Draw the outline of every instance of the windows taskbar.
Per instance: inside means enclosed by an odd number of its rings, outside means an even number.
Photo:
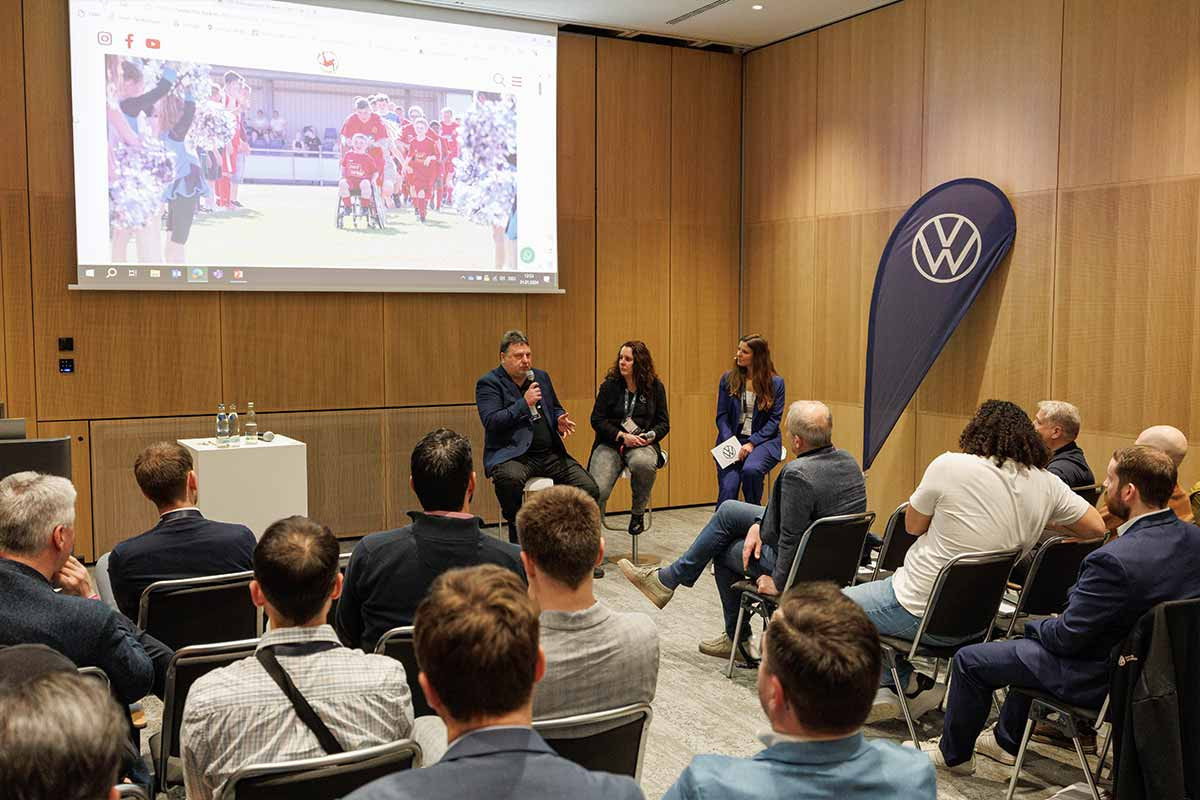
[[[236,268],[177,265],[147,266],[113,265],[87,266],[78,267],[77,282],[68,287],[75,290],[247,291],[440,292],[500,292],[561,293],[555,273],[540,272],[395,269],[250,267]]]

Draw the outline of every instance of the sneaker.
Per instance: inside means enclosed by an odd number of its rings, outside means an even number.
[[[891,719],[901,718],[902,714],[897,693],[890,687],[881,687],[877,691],[872,708],[865,722],[869,724]]]
[[[918,687],[914,690],[905,694],[910,715],[916,721],[926,713],[941,704],[946,692],[945,684],[935,683],[930,677],[920,673],[913,673]],[[893,687],[888,686],[878,689],[872,709],[867,718],[868,724],[888,719],[903,718],[898,696]]]
[[[994,728],[989,728],[978,737],[974,749],[975,753],[985,756],[1006,766],[1014,766],[1017,758],[1002,748],[996,739]]]
[[[1065,749],[1074,752],[1074,745],[1071,738],[1052,725],[1040,722],[1035,725],[1031,738],[1033,741]],[[1083,752],[1088,755],[1095,755],[1097,751],[1096,746],[1096,736],[1094,730],[1089,733],[1081,733],[1079,739]]]
[[[705,655],[724,660],[728,660],[732,647],[732,643],[726,634],[722,633],[719,637],[701,641],[699,645],[699,652]],[[751,638],[748,634],[742,641],[735,659],[735,664],[750,665],[757,657]]]
[[[926,754],[937,769],[944,770],[953,774],[968,776],[974,775],[976,769],[974,755],[962,763],[951,766],[947,765],[940,749],[940,739],[938,740],[920,742],[919,748],[911,741],[902,742],[904,747],[920,750]]]
[[[605,576],[605,572],[603,568],[599,567],[595,567],[593,571],[593,579],[600,579]]]
[[[636,587],[654,604],[661,610],[671,599],[675,591],[664,586],[657,576],[659,567],[643,567],[635,565],[627,559],[621,559],[617,564],[625,577]]]

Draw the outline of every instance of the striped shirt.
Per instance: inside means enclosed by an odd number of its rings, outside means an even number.
[[[200,677],[187,694],[182,725],[181,750],[188,800],[209,800],[220,795],[227,780],[242,766],[321,756],[325,754],[316,737],[297,716],[289,700],[256,658],[248,658]],[[347,751],[409,738],[413,727],[413,708],[403,666],[397,660],[339,646],[328,650],[304,655],[277,654],[278,661],[316,713]],[[331,625],[270,630],[262,638],[258,648],[284,644],[339,641]]]

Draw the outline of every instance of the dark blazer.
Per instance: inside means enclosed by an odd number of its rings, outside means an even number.
[[[125,704],[135,702],[150,693],[155,679],[154,663],[141,643],[131,621],[101,601],[56,592],[43,575],[27,565],[0,557],[0,645],[29,644],[44,644],[61,653],[79,666],[97,666],[108,676],[114,695]]]
[[[245,525],[212,521],[204,518],[198,510],[183,510],[166,514],[152,530],[116,544],[109,557],[108,570],[115,598],[122,613],[136,622],[141,592],[154,581],[197,577],[252,570],[252,555],[256,542],[254,535]]]
[[[617,435],[622,431],[621,424],[625,418],[624,392],[626,388],[623,378],[611,379],[606,378],[599,388],[591,415],[591,424],[596,433],[592,450],[602,444],[618,449]],[[658,455],[660,468],[662,464],[660,443],[670,430],[666,391],[661,381],[656,378],[649,396],[639,393],[635,402],[631,416],[635,423],[644,431],[654,430],[655,438],[651,445]]]
[[[435,578],[449,569],[480,564],[494,564],[507,568],[526,580],[519,547],[489,536],[480,529],[481,519],[474,517],[467,519],[408,512],[413,522],[404,528],[375,533],[364,537],[352,551],[336,613],[338,634],[346,645],[372,652],[379,638],[391,628],[412,624],[414,613]]]
[[[1087,462],[1083,451],[1074,441],[1053,452],[1046,469],[1057,476],[1071,488],[1090,486],[1096,483],[1094,476]]]
[[[476,402],[479,415],[485,431],[484,461],[485,475],[489,477],[495,466],[523,455],[530,447],[533,437],[530,409],[524,400],[523,392],[500,365],[478,379],[476,386]],[[558,402],[550,377],[545,371],[534,369],[535,379],[542,391],[542,413],[547,417],[550,424],[556,449],[565,456],[566,449],[557,433],[558,418],[566,412]]]
[[[785,386],[782,377],[776,375],[772,377],[773,395],[773,407],[766,411],[756,406],[752,421],[752,431],[749,441],[756,447],[767,441],[779,439],[781,422],[786,403],[785,398]],[[720,378],[716,409],[717,443],[723,442],[740,431],[741,409],[741,397],[730,396],[728,386],[728,372]]]
[[[569,798],[573,800],[635,800],[645,797],[632,778],[588,770],[557,755],[535,731],[524,728],[498,728],[471,733],[454,741],[439,762],[426,768],[402,771],[379,779],[349,794],[346,800],[425,800],[432,797],[441,800],[496,800],[544,798]]]
[[[1131,631],[1142,616],[1161,602],[1200,597],[1200,527],[1179,520],[1170,509],[1141,518],[1124,534],[1086,556],[1064,612],[1056,617],[1026,623],[1025,638],[1036,640],[1041,646],[1020,648],[1018,657],[1049,691],[1077,703],[1090,698],[1098,706],[1109,686],[1110,652]]]

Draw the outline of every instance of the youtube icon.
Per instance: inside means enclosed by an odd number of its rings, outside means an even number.
[[[160,49],[161,43],[159,39],[155,38],[145,38],[145,44],[146,48],[151,49]]]

